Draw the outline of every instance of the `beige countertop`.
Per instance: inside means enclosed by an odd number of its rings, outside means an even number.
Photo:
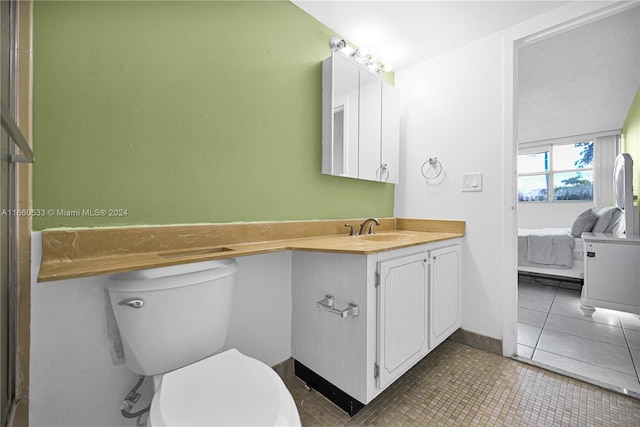
[[[43,255],[38,278],[39,282],[109,274],[140,269],[290,250],[369,254],[455,238],[464,236],[465,221],[453,221],[395,218],[382,218],[375,235],[349,236],[344,224],[349,223],[357,227],[363,219],[282,222],[215,224],[156,227],[133,227],[119,228],[56,230],[43,231],[42,236]]]

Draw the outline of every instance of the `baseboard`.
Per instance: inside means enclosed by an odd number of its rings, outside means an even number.
[[[459,329],[451,335],[448,339],[454,342],[460,343],[492,353],[502,355],[502,340],[482,335],[461,329]]]
[[[284,382],[295,376],[294,367],[294,359],[290,357],[284,361],[277,364],[272,367],[276,372],[282,379]]]
[[[307,386],[317,391],[344,411],[351,416],[355,415],[358,411],[362,409],[365,405],[341,390],[337,387],[326,380],[316,373],[299,362],[295,360],[295,375],[307,384]]]

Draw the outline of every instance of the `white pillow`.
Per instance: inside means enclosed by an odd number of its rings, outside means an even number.
[[[620,216],[622,212],[618,207],[605,207],[600,209],[597,214],[598,218],[592,230],[595,234],[597,232],[604,233],[610,233],[613,229],[615,225],[614,223]]]
[[[583,232],[591,232],[598,218],[598,216],[593,209],[587,209],[578,216],[574,222],[571,230],[571,234],[573,237],[580,238]]]
[[[612,221],[610,225],[605,232],[610,232],[619,236],[624,236],[626,228],[625,217],[620,209],[620,214]]]
[[[604,232],[607,233],[613,233],[619,225],[620,223],[624,224],[624,217],[623,212],[620,208],[616,208],[612,216],[611,222],[610,223],[607,227]]]

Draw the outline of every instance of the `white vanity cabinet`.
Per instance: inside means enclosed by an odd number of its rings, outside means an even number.
[[[367,255],[355,255],[340,253],[293,251],[293,284],[292,353],[296,363],[296,374],[352,415],[371,400],[419,361],[460,326],[461,255],[460,238]]]

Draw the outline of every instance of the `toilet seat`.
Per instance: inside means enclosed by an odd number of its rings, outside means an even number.
[[[260,361],[246,356],[235,349],[231,349],[164,375],[155,393],[152,401],[148,425],[153,427],[170,426],[301,426],[300,419],[293,399],[280,378],[272,369]]]

